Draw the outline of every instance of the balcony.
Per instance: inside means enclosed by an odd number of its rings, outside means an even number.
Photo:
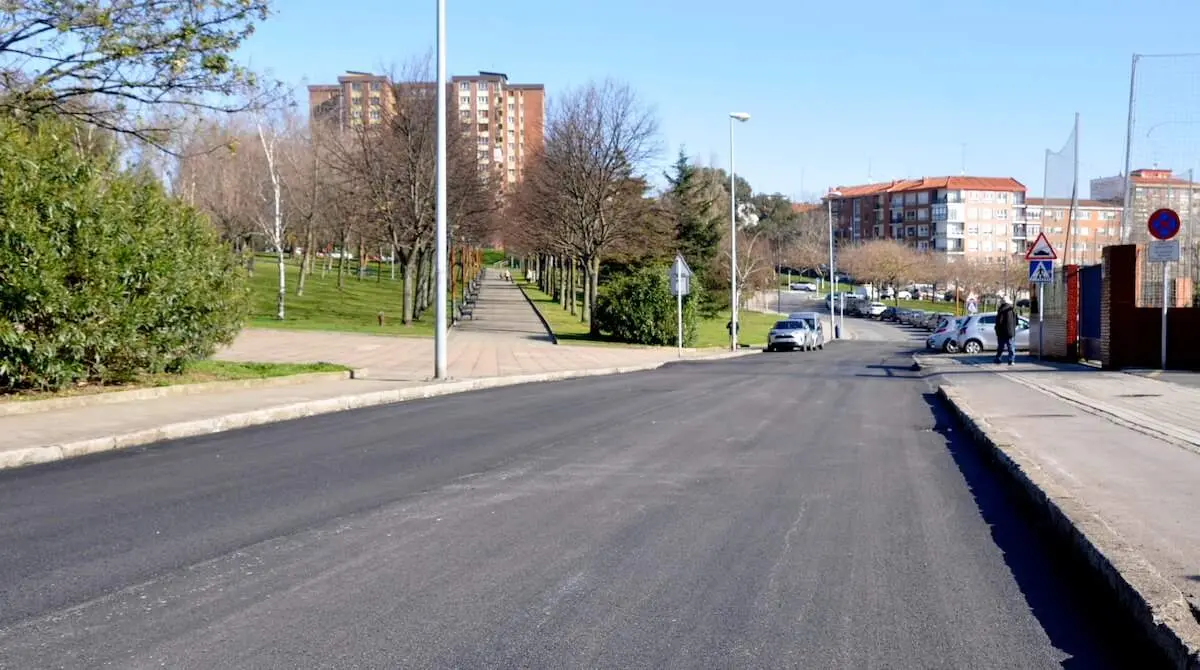
[[[946,222],[938,222],[935,226],[934,234],[940,237],[960,239],[964,236],[964,230],[962,225]]]
[[[1012,240],[1022,240],[1027,238],[1027,226],[1022,223],[1012,225]]]

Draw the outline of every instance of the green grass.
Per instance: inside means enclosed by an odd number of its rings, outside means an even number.
[[[786,274],[780,274],[778,281],[778,285],[786,288],[792,283],[802,283],[823,286],[822,293],[828,293],[829,286],[828,282],[821,283],[816,279],[797,275],[793,275],[790,283]],[[836,289],[839,292],[852,292],[857,288],[853,285],[839,282]]]
[[[536,285],[517,280],[547,322],[557,338],[562,342],[630,346],[640,346],[619,342],[603,336],[597,337],[590,335],[588,325],[580,322],[578,317],[565,310],[549,295],[539,290]],[[729,335],[726,325],[731,317],[729,311],[725,311],[712,318],[699,320],[697,338],[692,348],[719,348],[729,346]],[[780,316],[742,310],[739,315],[741,325],[741,345],[765,346],[767,332]]]
[[[83,384],[58,391],[19,392],[4,397],[0,402],[8,400],[16,401],[37,400],[130,390],[140,388],[159,387],[212,382],[263,379],[313,373],[349,371],[348,367],[326,363],[264,363],[206,360],[189,363],[182,373],[175,374],[161,373],[140,375],[129,382],[118,384]]]
[[[381,269],[375,264],[369,265],[366,279],[357,279],[357,261],[348,261],[343,289],[338,288],[336,259],[327,275],[322,278],[320,265],[306,278],[304,296],[296,296],[299,277],[298,260],[288,259],[286,273],[285,320],[275,319],[278,284],[276,263],[271,256],[259,256],[256,260],[254,275],[250,279],[252,294],[251,315],[247,325],[264,328],[353,332],[386,335],[433,336],[434,320],[432,312],[408,326],[401,325],[403,281],[390,278],[390,266],[384,263]],[[379,312],[384,312],[384,326],[377,325]]]
[[[486,267],[505,260],[507,258],[507,254],[502,250],[490,249],[484,249],[482,252],[482,264]]]
[[[739,314],[740,327],[739,338],[739,345],[762,348],[766,345],[767,333],[774,324],[784,317],[780,315],[741,310]],[[712,318],[701,320],[698,325],[697,339],[693,347],[698,348],[728,347],[730,340],[729,332],[726,327],[730,319],[730,311],[722,311]]]

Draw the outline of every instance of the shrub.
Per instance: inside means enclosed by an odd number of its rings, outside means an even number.
[[[209,356],[218,345],[232,341],[246,315],[248,293],[243,273],[208,221],[192,209],[168,197],[159,183],[120,172],[112,155],[86,155],[73,150],[71,127],[59,121],[43,121],[31,129],[0,117],[0,389],[56,388],[82,381],[123,381],[143,372],[177,371],[188,361]]]
[[[594,318],[600,331],[622,342],[650,345],[675,345],[677,336],[676,298],[671,295],[665,268],[644,268],[631,274],[612,278],[603,288],[597,300]],[[694,293],[684,299],[684,344],[689,346],[695,341],[697,333],[697,304],[699,296]],[[699,287],[693,282],[691,289],[695,292]]]

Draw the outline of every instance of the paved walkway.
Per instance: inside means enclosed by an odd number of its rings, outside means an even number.
[[[477,302],[471,318],[456,323],[455,330],[460,332],[487,333],[533,340],[550,342],[551,338],[532,305],[528,302],[516,284],[501,277],[501,270],[489,267],[485,269]]]
[[[1196,522],[1200,501],[1200,390],[1136,375],[1087,368],[1022,362],[1014,366],[996,366],[983,357],[957,360],[944,357],[923,357],[923,363],[953,386],[976,414],[997,429],[1013,435],[1019,448],[1140,552],[1161,573],[1174,583],[1195,607],[1200,607],[1200,523]]]

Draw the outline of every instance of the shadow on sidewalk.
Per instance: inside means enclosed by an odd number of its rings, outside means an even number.
[[[1021,493],[1007,487],[1002,474],[995,472],[940,398],[935,393],[924,393],[924,398],[935,420],[933,431],[945,437],[946,447],[963,477],[992,536],[1030,609],[1055,647],[1069,656],[1060,666],[1071,669],[1122,668],[1161,668],[1156,651],[1147,641],[1133,638],[1129,632],[1137,628],[1102,595],[1104,587],[1088,579],[1090,569],[1073,559],[1073,553],[1036,520]]]

